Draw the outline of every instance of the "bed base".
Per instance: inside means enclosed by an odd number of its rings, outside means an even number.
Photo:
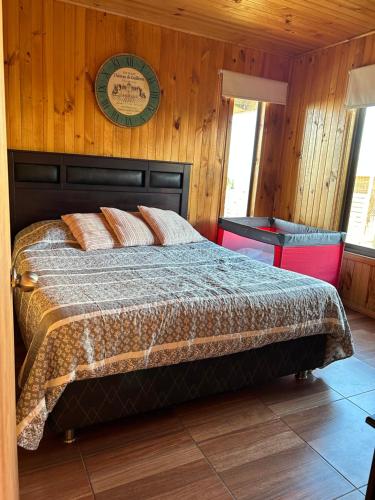
[[[73,442],[75,438],[74,431],[84,427],[179,404],[191,400],[256,385],[281,376],[296,374],[296,380],[303,380],[308,377],[309,371],[323,365],[326,340],[326,335],[317,335],[273,344],[264,347],[220,357],[143,370],[93,379],[72,382],[65,390],[50,415],[48,421],[53,431],[65,433],[65,443]]]
[[[72,444],[76,442],[76,433],[75,429],[69,429],[64,432],[64,443],[67,444]],[[297,381],[301,381],[306,380],[311,376],[312,372],[312,370],[302,370],[297,372],[296,371],[295,377]]]

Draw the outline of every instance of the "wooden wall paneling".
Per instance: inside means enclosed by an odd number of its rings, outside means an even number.
[[[275,213],[295,221],[335,229],[339,227],[343,201],[354,118],[354,113],[344,109],[344,102],[349,69],[375,63],[375,34],[365,37],[296,58],[293,62],[289,81],[290,89],[281,161],[281,189],[277,191]],[[373,259],[361,257],[360,261],[350,254],[346,254],[343,269],[342,294],[346,304],[366,314],[374,315]]]
[[[153,67],[158,75],[160,69],[161,51],[161,31],[159,27],[153,26],[151,30],[151,35],[149,41],[150,46],[150,50],[147,57],[149,64]],[[149,158],[156,158],[156,144],[158,140],[157,131],[157,113],[150,121],[148,127],[148,131],[147,152],[146,156]],[[179,161],[185,161],[184,159]],[[185,120],[184,121],[184,127],[185,125]]]
[[[53,0],[46,0],[44,4],[43,21],[43,63],[42,74],[43,96],[43,149],[50,151],[55,151],[54,135],[55,113],[56,112],[54,98],[54,73],[53,69],[54,65],[54,35],[53,24],[54,20],[53,11]],[[33,147],[35,150],[35,143]]]
[[[36,136],[42,137],[44,143],[44,134],[43,119],[44,109],[43,86],[42,77],[43,79],[43,10],[41,5],[37,4],[31,10],[31,30],[32,34],[31,47],[31,56],[33,61],[31,65],[32,81],[32,123],[33,133]]]
[[[54,4],[53,13],[53,48],[54,52],[53,73],[47,76],[53,79],[54,86],[53,91],[54,113],[54,151],[64,151],[67,143],[65,139],[65,69],[64,58],[65,36],[65,4]],[[34,149],[39,140],[36,137],[32,146],[25,149]],[[24,120],[22,120],[22,126],[24,126]],[[41,149],[39,144],[37,149]]]
[[[221,49],[214,52],[215,56],[212,60],[212,68],[211,72],[213,80],[212,85],[215,91],[212,95],[210,118],[209,135],[207,143],[207,166],[205,178],[205,183],[206,187],[204,195],[204,208],[202,207],[203,219],[205,213],[211,214],[206,221],[207,232],[209,239],[216,240],[217,234],[217,222],[218,210],[220,202],[218,195],[220,192],[223,164],[221,160],[224,150],[218,151],[218,146],[223,147],[225,143],[216,135],[221,131],[219,119],[225,120],[225,116],[220,114],[221,108],[221,80],[217,70],[222,64],[224,53],[224,46]]]
[[[75,147],[75,141],[74,118],[77,114],[75,95],[75,76],[74,72],[75,68],[75,47],[77,43],[75,36],[75,20],[76,10],[70,5],[65,5],[64,20],[64,35],[63,57],[64,79],[64,106],[63,115],[65,130],[65,145],[64,150],[69,151],[74,151]],[[84,40],[84,31],[82,35]]]
[[[158,135],[155,146],[155,158],[161,160],[164,158],[164,152],[163,148],[164,142],[164,131],[166,128],[166,112],[167,100],[169,97],[169,89],[167,93],[169,74],[168,76],[170,53],[168,50],[169,36],[169,32],[162,29],[160,37],[160,53],[163,54],[162,60],[160,59],[160,65],[158,74],[160,87],[161,87],[161,95],[159,108],[157,114],[153,118],[156,122],[156,130]]]
[[[345,145],[350,138],[351,116],[343,107],[349,69],[360,66],[365,62],[370,63],[375,61],[374,36],[374,35],[294,59],[290,82],[290,96],[287,108],[287,115],[281,164],[283,172],[282,177],[283,192],[277,198],[276,211],[293,220],[325,227],[337,227],[339,222],[346,171],[346,150]]]
[[[344,304],[352,309],[370,316],[375,317],[375,259],[371,259],[345,252],[342,270],[341,274],[340,291]]]
[[[32,91],[32,28],[31,23],[32,17],[31,4],[31,0],[23,0],[21,4],[19,29],[20,33],[20,41],[19,45],[20,49],[20,57],[21,67],[20,76],[21,98],[21,104],[23,124],[22,135],[22,142],[26,148],[30,148],[33,140],[33,124]]]
[[[275,210],[275,197],[278,189],[280,172],[280,159],[285,121],[285,106],[272,104],[267,104],[265,109],[263,131],[263,140],[260,152],[260,157],[257,163],[261,162],[262,168],[258,168],[258,177],[255,183],[256,189],[256,194],[254,202],[254,213],[258,216],[270,216],[274,214]]]
[[[221,175],[221,188],[219,196],[220,196],[220,206],[219,213],[220,217],[224,216],[225,201],[225,197],[227,182],[228,163],[229,159],[230,141],[232,126],[233,112],[234,104],[234,100],[223,97],[222,96],[220,109],[221,115],[225,116],[225,122],[223,118],[220,125],[225,128],[225,131],[222,138],[223,142],[223,146],[222,150],[223,154],[222,161],[223,165]]]
[[[201,156],[201,151],[203,135],[205,96],[208,88],[202,89],[202,82],[206,82],[208,77],[208,69],[209,49],[208,40],[202,39],[197,56],[200,64],[199,73],[199,83],[197,99],[197,110],[194,135],[193,164],[191,183],[191,191],[189,205],[189,219],[195,226],[198,219],[198,210],[200,183],[201,178],[200,173],[202,159]],[[200,168],[196,168],[199,162]]]
[[[74,30],[74,37],[76,41],[74,49],[74,104],[75,108],[74,117],[74,151],[77,153],[84,153],[85,133],[85,78],[86,74],[85,61],[86,35],[86,10],[81,8],[76,10]]]
[[[86,27],[85,46],[85,73],[84,78],[85,82],[84,111],[84,152],[88,154],[95,154],[95,150],[96,146],[95,141],[95,115],[97,107],[94,92],[94,84],[96,73],[96,51],[94,50],[96,43],[96,31],[94,28],[96,24],[96,10],[85,10]],[[125,141],[123,138],[121,146],[121,156],[126,156],[125,151]],[[49,29],[53,30],[53,27]],[[121,35],[124,36],[122,32]]]
[[[333,57],[331,63],[333,67],[329,87],[329,91],[327,113],[327,118],[324,124],[324,150],[320,161],[323,162],[324,176],[322,182],[324,189],[321,194],[317,208],[317,219],[319,224],[323,226],[330,225],[330,221],[326,219],[327,209],[333,203],[335,190],[340,183],[336,167],[338,163],[334,161],[334,154],[337,148],[335,148],[336,142],[333,138],[338,130],[342,113],[340,109],[341,104],[337,97],[340,92],[340,85],[345,85],[345,80],[344,75],[340,75],[341,68],[341,64],[335,64],[335,61],[340,60],[342,56],[342,47],[338,46],[332,51]]]
[[[105,58],[107,58],[114,54],[119,52],[116,46],[116,38],[114,35],[114,30],[116,27],[116,19],[113,19],[109,16],[105,16],[104,21],[105,52]],[[103,121],[103,154],[106,156],[110,156],[114,154],[114,137],[116,126],[115,128],[109,120],[105,119]],[[143,41],[143,33],[141,32],[138,34],[141,38],[141,44]]]
[[[200,110],[197,127],[198,127],[198,135],[195,146],[199,152],[200,160],[198,187],[196,195],[196,216],[195,223],[199,231],[208,234],[208,220],[205,216],[206,200],[208,186],[207,185],[207,170],[213,166],[209,165],[209,152],[211,132],[215,117],[215,110],[213,100],[216,96],[216,92],[211,89],[217,89],[218,72],[213,70],[213,63],[215,56],[214,46],[212,40],[206,40],[203,45],[202,57],[201,62],[204,66],[201,70],[201,76],[204,76],[205,85],[204,89],[200,89],[200,102],[199,106]],[[222,50],[222,43],[221,46],[219,50]]]
[[[96,12],[96,17],[94,29],[96,34],[95,39],[95,67],[94,71],[93,86],[95,82],[96,73],[101,65],[108,57],[108,52],[106,48],[105,23],[107,16],[104,12]],[[100,155],[104,155],[104,122],[103,115],[97,105],[95,105],[94,112],[94,141],[96,154]],[[101,61],[99,65],[97,61]],[[95,94],[93,96],[95,100]]]
[[[220,209],[219,190],[223,176],[226,126],[228,108],[221,102],[218,71],[223,68],[284,80],[289,72],[289,58],[269,54],[258,49],[249,49],[222,42],[195,36],[55,0],[5,0],[6,31],[6,76],[8,144],[10,148],[154,159],[169,161],[185,161],[193,163],[189,209],[189,219],[207,236],[215,238],[216,222]],[[118,52],[134,52],[149,62],[158,74],[162,91],[160,107],[156,115],[144,126],[132,129],[119,128],[107,120],[96,105],[94,83],[97,71],[106,58]],[[272,136],[280,137],[283,118],[271,113],[267,148],[273,148]],[[274,151],[265,153],[268,178],[271,166],[278,167],[279,153]],[[260,173],[263,167],[261,158]]]
[[[330,200],[332,200],[332,204],[326,206],[324,221],[321,223],[334,228],[339,228],[341,217],[347,171],[354,120],[353,112],[348,112],[343,106],[346,91],[348,71],[352,67],[361,65],[361,57],[359,52],[355,55],[350,48],[350,44],[347,46],[343,46],[347,49],[343,53],[339,65],[338,85],[336,91],[338,122],[335,133],[334,140],[334,150],[331,164],[333,173],[332,177],[335,181],[330,187]],[[362,47],[362,40],[357,40],[357,44],[352,44],[352,47]]]
[[[21,120],[15,114],[21,110],[20,65],[20,54],[19,29],[13,29],[9,30],[4,27],[4,42],[5,76],[5,80],[8,110],[7,115],[7,127],[8,141],[16,145],[21,146],[22,142],[21,133]],[[20,26],[20,10],[17,2],[3,2],[4,14],[4,18],[9,26]]]
[[[265,197],[260,187],[263,183],[259,180],[260,168],[260,164],[262,156],[263,145],[263,140],[265,136],[265,117],[267,105],[266,103],[260,103],[258,111],[259,115],[258,118],[258,139],[255,145],[256,150],[253,154],[253,162],[252,183],[250,195],[250,203],[248,203],[248,215],[252,216],[256,213],[260,216],[263,212],[264,203],[263,201]],[[277,183],[275,183],[275,189],[274,196],[276,195]],[[276,176],[277,175],[278,178],[280,173],[278,168]],[[266,160],[262,163],[265,164]],[[274,199],[273,204],[274,206]]]

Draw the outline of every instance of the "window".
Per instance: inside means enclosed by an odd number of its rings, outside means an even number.
[[[375,107],[368,107],[358,111],[356,121],[350,161],[345,205],[343,219],[343,227],[347,232],[347,243],[348,249],[366,255],[375,256],[375,142],[374,138],[375,124]]]
[[[227,147],[229,148],[224,206],[224,217],[239,217],[248,215],[248,209],[250,201],[250,193],[252,189],[253,169],[257,139],[259,107],[258,102],[242,99],[235,98],[233,101],[233,110],[232,121],[229,140]]]

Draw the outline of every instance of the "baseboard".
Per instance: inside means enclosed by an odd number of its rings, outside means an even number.
[[[367,316],[375,319],[375,311],[370,310],[356,304],[354,304],[348,301],[343,299],[343,304],[347,307],[352,310],[360,313]]]

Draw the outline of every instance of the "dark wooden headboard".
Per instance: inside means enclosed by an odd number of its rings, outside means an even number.
[[[69,154],[8,150],[12,236],[27,225],[41,220],[56,219],[64,214],[78,212],[98,212],[101,206],[109,206],[134,212],[139,204],[173,210],[186,218],[188,203],[190,164]]]

